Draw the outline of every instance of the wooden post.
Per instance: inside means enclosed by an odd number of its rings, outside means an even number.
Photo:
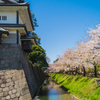
[[[0,32],[0,45],[2,41],[1,38],[2,34]]]
[[[19,44],[19,33],[17,29],[17,44]]]

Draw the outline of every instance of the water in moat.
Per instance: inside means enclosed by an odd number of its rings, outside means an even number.
[[[76,99],[67,92],[67,90],[62,89],[60,85],[49,79],[45,80],[44,84],[45,83],[38,92],[36,98],[35,96],[34,100],[79,100],[77,99]]]

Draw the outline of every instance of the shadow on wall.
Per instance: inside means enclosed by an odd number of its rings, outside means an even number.
[[[27,54],[24,52],[22,52],[22,56],[24,56],[22,58],[23,68],[26,76],[27,82],[29,86],[30,92],[33,98],[35,94],[35,93],[42,84],[44,81],[45,77],[44,73],[40,68],[36,66],[31,64],[31,63],[28,62]]]
[[[6,70],[17,69],[18,70],[23,69],[21,65],[21,49],[19,45],[17,44],[3,44],[1,45],[0,46],[0,70]]]

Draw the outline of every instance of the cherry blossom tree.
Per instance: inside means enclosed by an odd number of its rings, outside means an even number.
[[[93,30],[95,29],[91,29],[88,31],[89,37],[88,39],[83,39],[85,40],[79,43],[77,43],[76,48],[74,50],[71,48],[70,48],[64,52],[63,56],[58,56],[58,61],[56,61],[53,65],[52,63],[53,68],[58,69],[63,69],[69,71],[69,72],[73,70],[74,69],[76,69],[76,73],[77,73],[77,69],[83,67],[84,74],[83,72],[84,77],[86,74],[86,73],[85,69],[87,68],[91,68],[95,67],[94,68],[95,77],[97,77],[96,66],[98,64],[100,64],[100,27],[99,25],[95,27],[97,27],[97,29]]]

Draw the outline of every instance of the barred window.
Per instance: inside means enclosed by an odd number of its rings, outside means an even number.
[[[7,16],[2,16],[2,20],[7,20]]]

